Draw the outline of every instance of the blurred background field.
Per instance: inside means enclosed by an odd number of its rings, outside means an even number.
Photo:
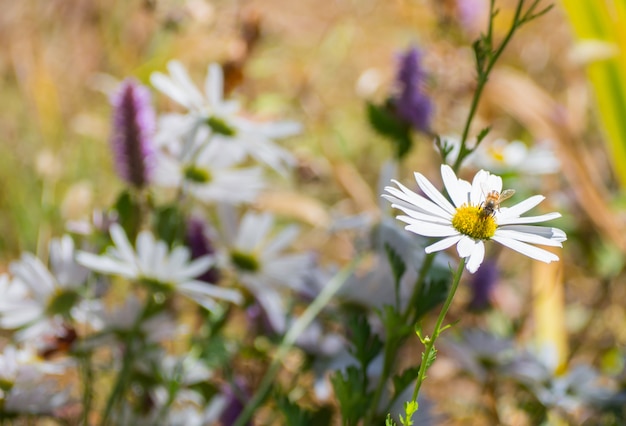
[[[208,62],[242,63],[243,81],[237,92],[245,99],[254,100],[252,110],[270,116],[287,115],[302,122],[307,130],[289,143],[313,176],[333,181],[334,191],[323,185],[324,202],[336,203],[344,196],[332,174],[332,162],[349,162],[373,188],[382,158],[389,156],[388,147],[370,130],[364,119],[363,97],[380,100],[389,89],[398,52],[414,44],[424,51],[430,93],[437,101],[434,130],[459,133],[473,85],[471,42],[483,25],[486,2],[476,1],[465,28],[459,26],[459,13],[454,1],[336,1],[317,8],[317,2],[245,1],[136,1],[111,3],[103,1],[5,1],[0,26],[2,42],[0,60],[4,101],[1,106],[2,146],[2,229],[0,243],[3,258],[13,258],[20,250],[36,248],[38,234],[61,230],[63,220],[81,218],[95,205],[110,200],[116,189],[108,146],[110,107],[105,93],[116,81],[132,75],[146,83],[151,72],[164,69],[167,61],[177,57],[191,69],[193,78],[200,84]],[[505,55],[505,64],[521,71],[560,101],[585,84],[580,68],[566,59],[572,47],[570,30],[559,7],[516,39]],[[482,120],[495,120],[494,129],[501,135],[529,131],[504,115],[495,101],[486,101]],[[423,139],[408,168],[422,169],[434,155],[429,140]],[[249,56],[245,52],[245,31],[261,33]],[[587,104],[577,105],[584,120],[588,115]],[[154,96],[160,106],[172,108],[162,96]],[[504,4],[503,19],[512,12]]]
[[[0,103],[0,270],[25,250],[44,254],[49,237],[61,234],[67,221],[87,218],[94,208],[110,205],[122,186],[114,172],[109,147],[110,109],[107,95],[119,80],[131,75],[148,85],[150,72],[163,71],[168,60],[178,59],[187,66],[195,82],[202,83],[208,62],[224,63],[233,92],[258,116],[290,118],[302,123],[304,132],[283,144],[297,156],[299,165],[291,182],[277,178],[273,189],[259,199],[258,208],[272,210],[307,224],[302,246],[319,251],[331,259],[344,262],[352,257],[355,248],[342,239],[330,245],[325,233],[334,215],[367,212],[378,215],[378,176],[383,160],[393,155],[389,144],[367,125],[364,100],[381,101],[389,93],[398,53],[412,45],[420,48],[427,77],[426,90],[435,103],[433,130],[443,135],[460,135],[475,84],[471,44],[485,26],[488,0],[339,0],[322,2],[311,0],[190,1],[158,0],[114,2],[102,0],[0,0],[0,71],[2,99]],[[463,288],[451,320],[461,319],[466,326],[514,329],[522,342],[536,339],[541,333],[560,342],[562,363],[581,359],[611,374],[622,370],[626,324],[624,266],[626,239],[623,191],[626,163],[620,160],[626,145],[624,94],[626,37],[623,32],[624,12],[621,1],[556,1],[552,11],[521,30],[504,54],[486,88],[473,132],[491,125],[491,138],[519,139],[528,144],[549,140],[561,161],[562,173],[526,182],[538,192],[548,196],[547,209],[561,211],[564,217],[555,225],[566,229],[569,239],[561,253],[560,270],[529,270],[531,261],[511,252],[499,255],[502,276],[493,311],[485,315],[468,314],[462,307],[470,296]],[[419,134],[417,146],[400,170],[404,182],[417,170],[429,177],[438,177],[439,159],[430,137]],[[456,373],[454,362],[443,359],[433,369],[427,393],[435,397],[450,393],[465,398],[490,398],[478,389],[444,386]],[[550,274],[561,274],[563,295],[548,303],[545,317],[533,283]],[[502,37],[516,1],[500,1],[495,37]],[[153,91],[153,101],[162,110],[176,110],[175,104]],[[591,12],[608,24],[585,27]],[[457,416],[459,424],[473,424],[471,414]],[[467,407],[452,404],[442,410],[461,412]]]

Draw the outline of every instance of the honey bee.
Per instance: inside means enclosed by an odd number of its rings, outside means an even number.
[[[494,190],[489,192],[485,196],[485,200],[482,204],[482,209],[480,213],[483,217],[493,216],[496,210],[499,210],[501,202],[513,196],[516,190],[510,189],[506,189],[500,193]]]

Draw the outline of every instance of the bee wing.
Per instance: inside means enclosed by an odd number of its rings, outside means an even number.
[[[499,200],[499,202],[501,202],[507,199],[512,197],[514,195],[515,191],[514,189],[506,189],[500,193]]]

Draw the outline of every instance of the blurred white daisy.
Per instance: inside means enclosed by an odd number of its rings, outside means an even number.
[[[2,412],[18,414],[24,413],[35,414],[51,413],[56,409],[69,401],[69,389],[59,393],[59,388],[55,380],[49,377],[50,374],[62,374],[66,367],[62,364],[45,361],[38,357],[32,349],[24,348],[19,349],[11,345],[6,345],[0,353],[0,407]]]
[[[553,149],[545,143],[539,144],[535,144],[530,147],[521,141],[515,140],[510,142],[503,139],[495,139],[497,140],[483,142],[477,149],[472,157],[468,160],[478,168],[488,169],[498,173],[502,173],[514,171],[526,174],[536,175],[557,173],[560,169],[560,163]]]
[[[66,235],[60,239],[53,239],[50,244],[50,255],[51,271],[36,257],[30,253],[23,253],[20,260],[11,263],[10,270],[13,276],[12,281],[6,276],[0,279],[0,327],[8,329],[24,328],[16,335],[20,340],[37,336],[50,332],[62,324],[62,318],[68,317],[80,298],[77,290],[85,281],[88,271],[74,261],[74,244],[72,238]]]
[[[560,163],[553,148],[549,145],[549,141],[539,142],[529,146],[522,141],[516,140],[510,142],[501,138],[493,140],[484,140],[467,158],[466,163],[478,169],[486,169],[498,173],[520,173],[526,175],[540,175],[557,173],[560,169]],[[451,150],[447,158],[448,164],[456,161],[460,148],[460,137],[447,135],[440,138]],[[471,141],[469,145],[473,146],[476,141]]]
[[[204,202],[220,202],[232,204],[247,203],[254,201],[259,193],[265,186],[262,174],[262,169],[258,167],[240,168],[234,168],[232,164],[221,159],[216,145],[202,146],[196,155],[187,155],[181,160],[162,152],[157,154],[155,172],[153,180],[155,184],[167,187],[181,188],[185,192]]]
[[[295,164],[294,156],[274,143],[273,139],[289,137],[300,132],[300,124],[289,121],[253,121],[240,112],[239,104],[234,100],[224,100],[223,72],[219,64],[210,64],[205,81],[204,95],[197,89],[183,65],[177,61],[169,61],[168,66],[169,76],[159,72],[151,74],[151,83],[160,91],[189,110],[189,112],[194,118],[192,126],[187,129],[191,133],[197,132],[199,126],[209,130],[210,144],[216,144],[221,155],[229,161],[239,163],[249,156],[281,173],[285,173],[287,169]],[[181,122],[175,123],[170,115],[168,124],[180,127]],[[167,130],[161,125],[160,132]],[[181,120],[186,120],[182,115]]]
[[[159,291],[176,291],[188,297],[208,309],[212,309],[216,307],[215,299],[222,299],[235,303],[240,303],[242,298],[239,292],[233,289],[226,289],[193,279],[210,268],[215,263],[211,256],[204,256],[191,261],[189,249],[181,246],[175,247],[170,253],[167,244],[163,241],[156,241],[152,233],[145,231],[140,232],[136,241],[136,250],[130,243],[123,228],[118,224],[113,224],[110,229],[110,234],[115,246],[108,248],[106,253],[101,255],[85,252],[78,252],[76,261],[92,270],[103,274],[114,275],[141,282]]]
[[[444,184],[452,203],[441,194],[421,173],[415,173],[417,184],[428,198],[417,194],[393,179],[398,188],[386,186],[384,197],[391,202],[393,207],[400,209],[407,214],[396,217],[407,224],[406,229],[419,235],[441,239],[425,248],[427,253],[443,250],[456,245],[459,256],[467,259],[466,267],[471,273],[475,272],[483,261],[485,252],[484,241],[493,240],[534,259],[548,263],[559,260],[555,254],[531,244],[536,244],[555,247],[562,247],[561,242],[566,240],[566,234],[561,230],[556,228],[528,225],[557,218],[562,216],[556,212],[538,216],[520,217],[525,213],[540,203],[545,197],[537,194],[509,208],[495,206],[492,213],[484,208],[485,197],[493,191],[502,192],[502,178],[483,170],[478,171],[471,183],[456,177],[452,168],[447,165],[441,165],[441,171]]]
[[[311,271],[312,259],[309,254],[287,254],[283,251],[288,249],[299,234],[299,228],[294,225],[286,227],[274,237],[269,237],[274,225],[274,217],[268,213],[258,213],[249,212],[245,214],[238,225],[234,216],[231,211],[227,212],[222,210],[220,216],[223,225],[222,229],[226,242],[228,253],[222,261],[234,268],[240,282],[252,293],[264,310],[271,325],[277,332],[281,333],[285,330],[286,322],[286,311],[284,298],[280,293],[280,289],[290,289],[298,291],[303,289],[305,276]]]
[[[144,318],[144,305],[135,295],[131,294],[124,298],[123,304],[114,306],[109,310],[99,301],[93,301],[83,304],[82,309],[74,315],[84,323],[88,323],[97,334],[84,339],[79,343],[85,347],[92,348],[98,346],[107,346],[114,342],[116,337],[128,335],[130,330],[138,330],[145,342],[153,343],[173,339],[184,326],[178,326],[173,318],[166,312],[160,312]]]

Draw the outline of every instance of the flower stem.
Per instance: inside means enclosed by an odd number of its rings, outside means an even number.
[[[523,15],[522,10],[525,0],[519,0],[515,12],[511,26],[509,30],[497,49],[492,50],[493,38],[493,22],[497,12],[495,9],[495,0],[490,0],[488,31],[487,34],[477,41],[475,45],[475,49],[485,49],[481,52],[486,56],[487,61],[484,63],[477,59],[476,69],[477,71],[477,83],[470,108],[461,139],[459,153],[452,167],[457,173],[464,159],[477,148],[481,140],[477,140],[476,146],[468,149],[467,142],[471,124],[475,115],[482,92],[488,80],[489,75],[497,61],[517,30],[524,24],[548,12],[553,6],[549,6],[538,12],[534,13],[534,10],[541,0],[535,0]]]
[[[418,395],[422,384],[426,377],[426,373],[432,362],[429,361],[434,354],[436,340],[444,329],[442,325],[446,315],[451,305],[453,299],[458,287],[466,262],[465,258],[461,258],[451,286],[449,290],[448,295],[440,312],[431,338],[425,338],[426,345],[415,386],[411,401],[417,402]]]

